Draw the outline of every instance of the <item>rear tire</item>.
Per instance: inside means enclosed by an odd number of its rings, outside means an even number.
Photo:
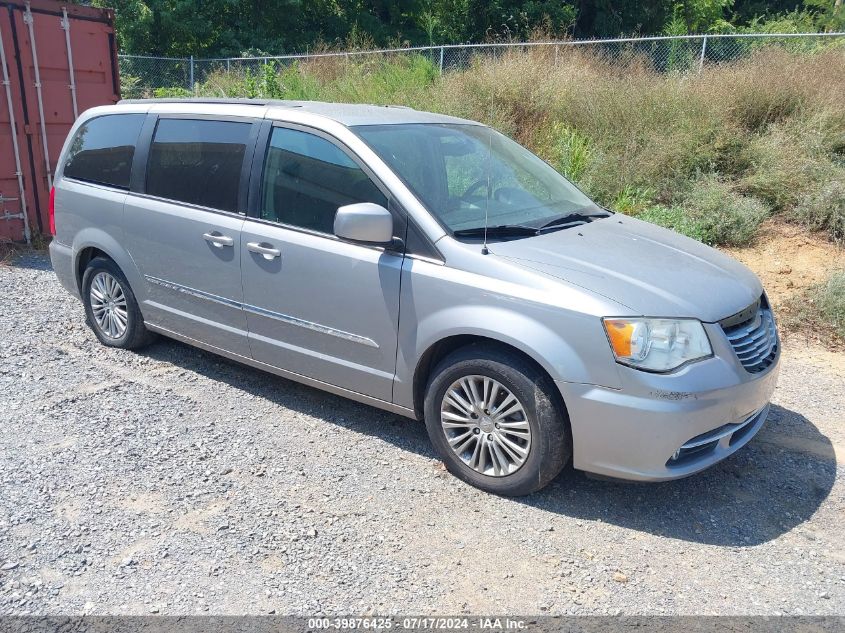
[[[544,487],[558,475],[570,458],[572,450],[566,410],[552,382],[540,368],[517,353],[490,344],[474,344],[455,351],[442,360],[433,371],[427,388],[424,406],[425,421],[430,439],[450,472],[460,479],[483,490],[505,496],[527,495]]]
[[[89,262],[85,270],[82,281],[82,297],[88,323],[98,339],[105,346],[127,349],[136,349],[144,346],[155,340],[155,335],[146,329],[137,301],[125,276],[113,260],[103,257],[96,257]]]

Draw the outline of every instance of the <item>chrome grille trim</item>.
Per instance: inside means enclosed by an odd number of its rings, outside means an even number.
[[[771,366],[777,356],[779,343],[773,315],[764,296],[737,315],[728,318],[720,322],[721,326],[739,361],[749,373],[759,373]],[[744,318],[738,320],[738,315]]]
[[[698,461],[710,459],[717,453],[721,453],[723,457],[748,442],[753,435],[761,428],[769,412],[771,405],[767,404],[760,409],[744,417],[739,422],[729,423],[691,438],[675,451],[665,465],[669,468],[682,467]]]
[[[747,425],[755,421],[760,414],[760,411],[756,411],[741,422],[737,423],[730,423],[706,433],[700,435],[689,440],[681,446],[681,450],[687,450],[708,444],[717,442],[725,437],[733,434]]]

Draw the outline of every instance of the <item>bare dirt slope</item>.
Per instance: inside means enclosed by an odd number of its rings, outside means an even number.
[[[744,263],[759,276],[776,311],[788,310],[789,302],[800,297],[810,287],[825,281],[833,270],[845,270],[845,248],[837,246],[821,235],[809,233],[802,227],[771,219],[762,226],[759,236],[751,246],[742,248],[722,248],[729,254]]]

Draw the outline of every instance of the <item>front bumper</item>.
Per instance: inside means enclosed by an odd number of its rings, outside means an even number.
[[[714,346],[715,357],[688,366],[675,374],[665,375],[651,374],[620,366],[622,389],[557,381],[557,385],[566,403],[572,429],[574,467],[588,472],[621,479],[645,481],[659,481],[681,478],[703,470],[735,452],[748,443],[762,426],[768,412],[768,404],[775,389],[779,370],[780,355],[764,373],[751,375],[737,362],[734,353],[726,344]]]

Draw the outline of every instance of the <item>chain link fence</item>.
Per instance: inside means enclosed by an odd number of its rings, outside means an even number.
[[[831,47],[845,47],[845,33],[831,33],[783,34],[719,34],[696,36],[665,36],[614,39],[429,46],[365,51],[353,51],[259,57],[220,58],[204,59],[119,55],[122,94],[123,98],[161,96],[188,96],[211,76],[220,77],[232,73],[239,77],[256,76],[266,67],[280,68],[299,63],[328,63],[355,64],[377,59],[384,61],[415,56],[427,59],[440,74],[468,68],[478,59],[492,59],[518,51],[540,53],[557,63],[576,50],[612,64],[642,63],[660,73],[700,72],[705,66],[739,61],[762,49],[775,47],[798,53],[810,53]]]

